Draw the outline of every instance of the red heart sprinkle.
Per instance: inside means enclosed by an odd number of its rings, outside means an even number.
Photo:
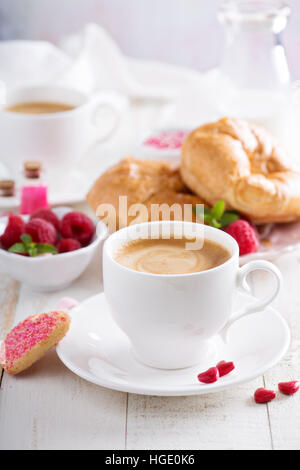
[[[208,384],[213,383],[217,381],[219,377],[219,372],[217,368],[218,367],[213,367],[204,372],[199,374],[198,377],[199,382],[205,383]]]

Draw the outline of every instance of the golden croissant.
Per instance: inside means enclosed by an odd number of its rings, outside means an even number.
[[[212,205],[221,199],[225,200],[227,207],[241,212],[255,222],[263,223],[274,222],[289,222],[300,218],[300,174],[292,169],[286,161],[285,153],[275,140],[264,130],[246,122],[230,118],[223,118],[217,122],[204,125],[193,131],[186,139],[183,145],[181,163],[181,173],[184,183],[196,194]]]
[[[97,209],[102,205],[110,204],[115,208],[116,218],[116,229],[120,228],[127,225],[150,220],[163,220],[164,216],[160,212],[153,214],[150,208],[154,205],[167,205],[171,207],[175,204],[181,207],[183,211],[179,215],[179,220],[184,216],[183,212],[186,204],[192,206],[204,203],[198,196],[191,194],[189,190],[182,182],[178,165],[160,161],[142,160],[136,159],[128,156],[102,174],[94,183],[87,196],[87,200],[92,208],[102,220],[106,220],[111,229],[114,225],[114,214],[106,216],[105,211],[102,216]],[[134,216],[130,214],[130,207],[136,204],[141,204],[145,206],[146,213],[135,214]],[[124,213],[119,211],[119,196],[127,196],[128,212]],[[177,219],[178,214],[170,214],[171,219]],[[195,214],[191,212],[190,216],[192,221],[196,219]]]

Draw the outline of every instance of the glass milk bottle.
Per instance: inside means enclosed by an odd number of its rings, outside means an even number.
[[[283,1],[253,0],[227,0],[220,3],[218,17],[225,29],[225,45],[219,80],[219,111],[223,114],[246,120],[264,126],[283,144],[288,144],[288,121],[290,110],[290,76],[284,48],[281,41],[281,32],[285,29],[291,9]]]

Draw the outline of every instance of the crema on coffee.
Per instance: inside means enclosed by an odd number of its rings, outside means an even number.
[[[196,273],[214,268],[226,262],[231,256],[228,250],[219,244],[209,240],[205,240],[201,249],[188,249],[187,247],[192,241],[185,238],[178,239],[172,238],[170,239],[138,239],[124,244],[115,254],[115,261],[126,267],[137,271],[155,274],[181,274]]]

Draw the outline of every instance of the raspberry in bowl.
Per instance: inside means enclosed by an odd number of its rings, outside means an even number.
[[[96,219],[93,220],[81,213],[66,207],[59,207],[50,211],[46,211],[30,216],[10,215],[6,217],[0,217],[0,264],[9,276],[27,285],[35,291],[50,292],[65,288],[81,275],[94,257],[99,257],[99,266],[101,263],[102,245],[108,233],[106,225]],[[63,220],[67,221],[66,226],[73,229],[72,237],[66,237],[60,232]],[[84,242],[81,242],[73,236],[79,237]],[[70,214],[75,214],[74,218],[70,218]],[[77,225],[72,224],[75,220]],[[83,218],[77,215],[82,214]]]

